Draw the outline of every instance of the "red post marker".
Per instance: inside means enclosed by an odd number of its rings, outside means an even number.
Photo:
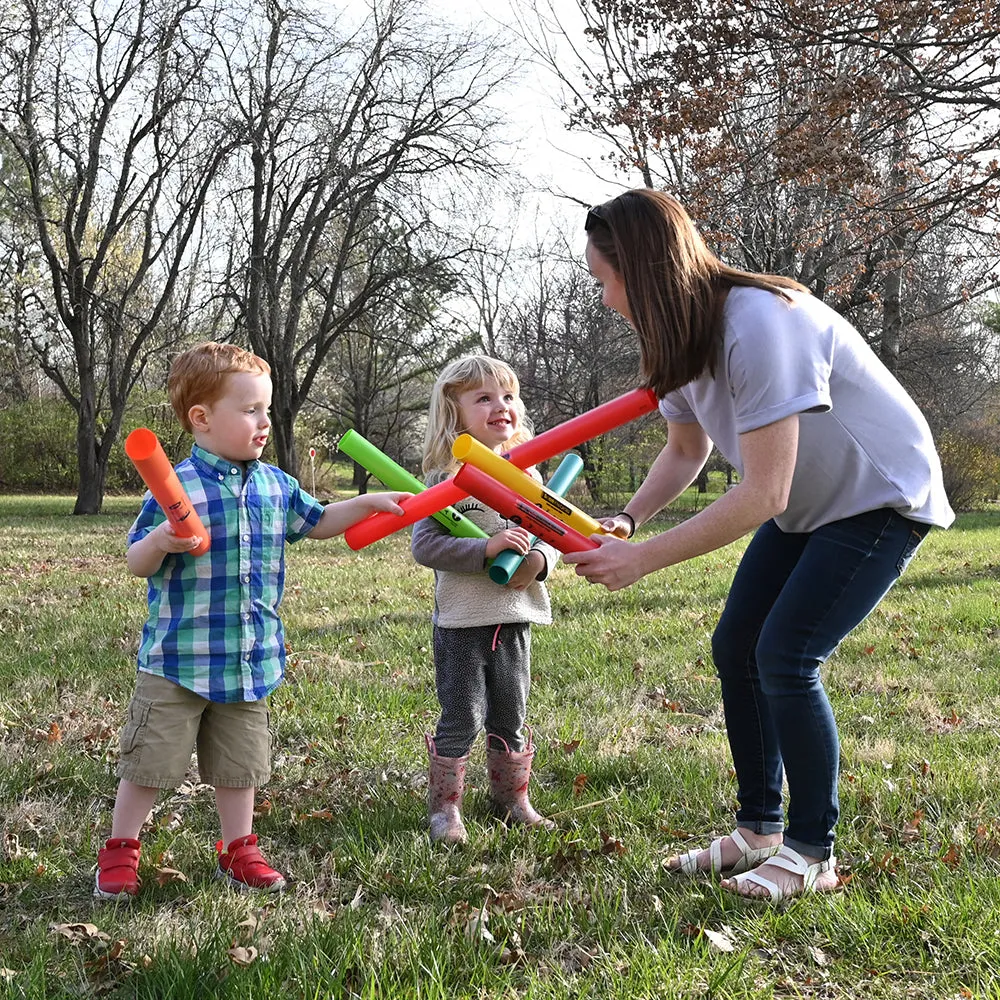
[[[658,401],[652,389],[636,389],[562,423],[511,450],[505,457],[519,468],[524,469],[542,462],[654,410]],[[417,521],[459,501],[469,493],[450,479],[431,487],[417,495],[400,501],[405,514],[375,513],[349,527],[343,535],[350,549],[357,550]]]
[[[151,493],[159,504],[178,535],[184,537],[198,536],[203,540],[190,552],[195,556],[203,555],[210,547],[209,535],[193,507],[163,449],[155,434],[147,428],[138,428],[130,433],[125,442],[125,450]]]
[[[454,481],[461,488],[505,517],[519,524],[531,533],[564,553],[589,550],[599,548],[599,543],[547,513],[486,473],[467,463],[456,474]]]

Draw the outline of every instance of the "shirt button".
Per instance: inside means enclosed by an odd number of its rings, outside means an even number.
[[[250,539],[250,535],[248,534],[244,534],[243,536],[243,540],[245,541],[249,541]]]
[[[236,468],[231,468],[230,472],[234,475],[238,474],[239,470]]]
[[[245,654],[245,658],[248,663],[251,659],[252,654],[248,652],[248,653]]]
[[[249,575],[244,577],[244,581],[245,583],[249,583],[250,581],[250,577]]]
[[[224,480],[224,476],[220,473],[218,476],[219,481],[223,481]]]
[[[244,620],[249,620],[251,616],[249,612],[245,612],[243,615]]]

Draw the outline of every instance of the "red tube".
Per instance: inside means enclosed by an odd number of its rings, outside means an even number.
[[[599,548],[599,543],[545,512],[540,508],[478,468],[467,463],[457,471],[454,481],[461,488],[505,517],[524,527],[527,531],[556,548],[563,554]]]
[[[155,434],[147,428],[138,428],[130,433],[125,442],[125,451],[173,527],[176,534],[183,537],[199,536],[202,540],[190,553],[197,557],[207,552],[210,546],[210,537],[193,507],[162,447]]]
[[[654,410],[658,399],[652,389],[636,389],[562,423],[511,450],[505,457],[521,470],[538,464]],[[358,550],[447,506],[453,505],[468,494],[451,479],[433,486],[415,496],[399,501],[405,514],[375,513],[348,528],[343,535],[351,550]]]

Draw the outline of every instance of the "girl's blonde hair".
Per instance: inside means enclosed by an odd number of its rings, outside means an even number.
[[[451,451],[454,440],[468,429],[463,426],[458,397],[464,392],[484,385],[488,378],[493,378],[502,389],[512,392],[516,398],[514,406],[519,417],[518,428],[507,444],[512,448],[530,439],[533,433],[520,396],[519,380],[511,367],[503,362],[484,355],[472,355],[454,360],[447,365],[436,380],[431,395],[423,453],[422,469],[425,475],[435,472],[455,472],[460,464],[454,458]]]

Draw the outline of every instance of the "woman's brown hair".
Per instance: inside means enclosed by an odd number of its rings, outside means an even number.
[[[591,247],[622,277],[640,347],[642,377],[660,398],[701,376],[707,370],[713,378],[722,334],[721,315],[726,291],[735,285],[759,288],[788,299],[787,290],[807,291],[799,282],[777,275],[752,273],[729,267],[710,251],[682,205],[664,192],[643,188],[628,191],[589,211],[585,225]]]

